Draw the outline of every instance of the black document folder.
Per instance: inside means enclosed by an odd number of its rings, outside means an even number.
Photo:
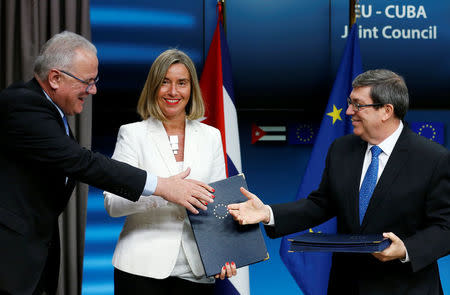
[[[268,258],[268,254],[259,224],[251,225],[239,225],[228,212],[227,205],[234,203],[240,203],[248,200],[240,191],[240,187],[247,188],[246,182],[243,173],[235,176],[209,184],[215,189],[214,193],[215,197],[214,202],[207,205],[207,211],[199,210],[200,213],[196,215],[188,211],[188,215],[197,244],[206,275],[209,276],[220,273],[225,263],[234,261],[238,268],[264,260]]]
[[[329,252],[344,252],[367,253],[380,252],[389,246],[392,241],[384,237],[380,234],[368,235],[340,234],[312,233],[307,233],[288,239],[291,243],[290,252],[302,252],[306,251]]]

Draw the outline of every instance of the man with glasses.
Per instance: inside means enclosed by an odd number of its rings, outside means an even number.
[[[80,147],[73,136],[67,123],[66,116],[72,116],[82,112],[85,99],[97,92],[98,72],[97,51],[93,44],[79,35],[67,31],[56,35],[45,43],[35,61],[34,78],[25,84],[14,84],[0,93],[0,136],[2,140],[0,148],[0,260],[3,266],[0,270],[0,294],[55,294],[57,285],[59,268],[59,248],[58,217],[65,208],[77,180],[121,196],[135,202],[142,196],[157,195],[185,207],[193,213],[199,213],[195,207],[205,210],[204,203],[213,202],[210,186],[194,180],[186,180],[189,170],[168,178],[158,177],[145,171],[114,160]]]
[[[265,205],[253,194],[241,188],[250,201],[228,205],[231,215],[241,224],[251,224],[263,221],[269,237],[274,238],[301,231],[318,225],[337,216],[337,232],[344,234],[381,234],[392,241],[391,245],[382,252],[369,254],[333,253],[328,289],[328,294],[374,295],[383,294],[443,294],[437,260],[450,252],[450,152],[440,145],[414,133],[402,122],[409,105],[408,90],[402,77],[388,70],[372,70],[359,75],[352,83],[353,89],[348,100],[346,115],[352,116],[353,134],[338,138],[329,148],[321,183],[307,198],[285,204]]]

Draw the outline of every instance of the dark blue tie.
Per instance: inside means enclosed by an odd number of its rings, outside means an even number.
[[[371,150],[372,156],[371,162],[368,168],[361,186],[359,196],[360,197],[359,202],[359,214],[360,224],[362,224],[363,219],[369,203],[371,197],[376,185],[378,173],[378,169],[379,163],[378,157],[382,151],[378,146],[372,146]]]
[[[69,128],[66,116],[64,114],[63,119],[63,120],[65,128],[66,134],[69,135]]]

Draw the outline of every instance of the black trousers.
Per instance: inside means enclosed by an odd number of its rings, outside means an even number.
[[[181,294],[185,295],[189,294],[196,295],[202,294],[209,295],[213,295],[214,293],[215,284],[209,284],[197,283],[174,277],[169,277],[165,279],[157,279],[135,275],[120,270],[115,268],[114,271],[114,295],[134,295],[132,294],[140,295],[150,294],[179,295]]]

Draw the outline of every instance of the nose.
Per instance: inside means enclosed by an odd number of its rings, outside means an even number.
[[[176,96],[177,92],[176,86],[174,83],[170,85],[169,91],[168,91],[171,96]]]
[[[97,92],[97,88],[96,84],[93,84],[93,85],[89,87],[87,93],[92,94],[90,95],[95,95]]]
[[[350,106],[349,104],[346,110],[346,115],[353,116],[355,113],[354,109],[353,111],[353,107],[350,103]]]

